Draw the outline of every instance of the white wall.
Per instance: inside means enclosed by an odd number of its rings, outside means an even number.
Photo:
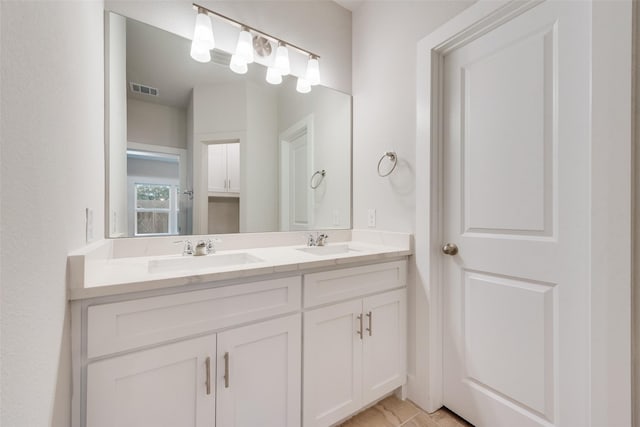
[[[248,81],[246,85],[246,141],[241,146],[240,156],[241,160],[240,231],[245,232],[279,231],[278,210],[278,156],[279,152],[277,134],[277,88]]]
[[[322,84],[350,93],[351,89],[351,12],[330,1],[220,1],[204,0],[199,3],[206,7],[300,46],[321,56],[320,61]],[[195,19],[195,13],[190,2],[171,0],[153,3],[152,8],[147,1],[127,0],[107,0],[105,4],[107,9],[172,32],[189,39],[192,38]],[[230,52],[235,48],[238,30],[234,28],[230,30],[224,25],[218,25],[219,29],[215,30],[217,47]],[[298,74],[305,66],[296,54],[292,52],[292,71]],[[216,20],[214,26],[220,22]]]
[[[2,197],[0,202],[1,232],[0,251],[2,298],[0,305],[1,358],[2,362],[0,424],[4,426],[52,426],[68,427],[70,423],[70,358],[68,306],[66,296],[67,253],[85,244],[85,206],[94,208],[94,235],[103,236],[104,181],[103,74],[103,10],[101,1],[66,1],[46,2],[2,1],[0,5],[0,89],[1,93],[0,146]]]
[[[415,187],[414,176],[415,167],[420,167],[415,158],[416,42],[450,19],[473,2],[452,0],[447,1],[379,1],[365,2],[353,12],[353,100],[354,212],[354,228],[367,228],[367,208],[375,208],[377,215],[377,228],[384,230],[414,232]],[[397,169],[388,177],[382,178],[377,175],[376,166],[382,154],[387,151],[396,151],[399,157]]]
[[[127,138],[128,142],[133,142],[187,149],[187,114],[186,110],[169,106],[129,98],[127,101]]]
[[[416,43],[474,2],[453,0],[448,1],[385,1],[365,2],[353,12],[353,168],[353,206],[354,228],[367,228],[367,209],[376,208],[378,229],[396,231],[415,232],[415,168],[427,166],[415,158],[416,126]],[[426,346],[428,302],[424,290],[415,287],[415,267],[410,263],[409,280],[408,368],[409,374],[409,398],[426,409],[430,398],[426,389],[428,379],[426,370],[427,350]],[[396,151],[399,157],[397,169],[387,178],[378,177],[376,167],[379,159],[385,151]]]
[[[340,92],[316,86],[310,93],[300,94],[295,90],[296,80],[289,80],[279,93],[278,110],[279,135],[309,115],[313,112],[313,151],[313,171],[325,169],[327,173],[323,181],[314,192],[314,229],[339,228],[350,228],[351,187],[347,184],[351,178],[351,151],[350,147],[351,135],[351,98]]]

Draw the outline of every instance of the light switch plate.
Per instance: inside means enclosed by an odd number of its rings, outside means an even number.
[[[376,227],[376,210],[374,209],[368,209],[368,216],[367,225],[372,228]]]

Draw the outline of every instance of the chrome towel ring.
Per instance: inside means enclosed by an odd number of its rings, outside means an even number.
[[[377,171],[379,176],[381,177],[385,177],[389,175],[393,172],[397,165],[397,160],[398,160],[397,156],[395,152],[385,152],[380,159],[377,166]],[[392,166],[388,172],[384,173],[381,172],[380,167],[382,163],[385,158],[390,158],[388,159],[392,162]]]
[[[324,179],[326,172],[325,170],[320,170],[315,172],[312,176],[310,180],[310,187],[313,189],[317,189],[320,185]],[[314,186],[314,180],[317,175],[320,175],[320,177],[316,184]]]

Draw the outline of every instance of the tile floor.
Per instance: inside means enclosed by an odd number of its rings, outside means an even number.
[[[372,407],[358,414],[340,425],[340,427],[453,427],[474,427],[445,408],[443,408],[433,414],[429,414],[421,410],[409,401],[402,401],[394,396],[389,396]]]

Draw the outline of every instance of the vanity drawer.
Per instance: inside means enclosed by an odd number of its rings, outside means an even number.
[[[391,289],[406,286],[407,268],[407,261],[402,260],[358,267],[341,269],[304,275],[304,308],[312,307]]]
[[[294,277],[227,286],[216,288],[93,306],[88,307],[87,354],[89,358],[95,357],[189,336],[277,315],[299,310],[301,299],[301,277]]]

